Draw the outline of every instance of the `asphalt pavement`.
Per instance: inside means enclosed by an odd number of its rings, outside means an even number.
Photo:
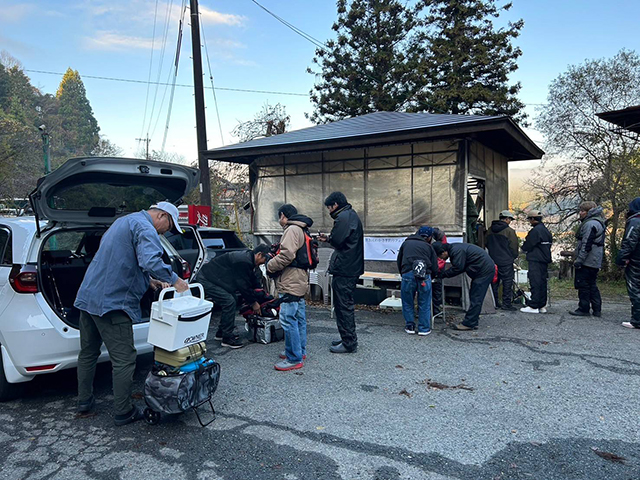
[[[308,308],[309,332],[308,358],[302,370],[279,373],[272,368],[285,344],[250,344],[240,350],[229,350],[210,339],[209,352],[222,366],[222,376],[214,402],[218,417],[209,427],[201,428],[193,412],[165,418],[156,426],[140,422],[123,427],[113,427],[110,365],[101,365],[96,383],[97,414],[86,418],[75,418],[75,370],[42,376],[29,384],[22,399],[0,404],[0,479],[223,479],[227,480],[272,479],[298,480],[311,479],[640,479],[640,435],[638,424],[640,397],[640,331],[622,328],[619,323],[629,318],[629,304],[605,304],[603,318],[568,316],[576,302],[553,302],[545,316],[506,312],[482,316],[477,332],[455,332],[439,322],[428,337],[405,334],[400,313],[357,311],[359,346],[356,354],[334,355],[327,349],[338,333],[325,308]],[[140,392],[152,358],[139,357],[135,392]],[[213,339],[217,319],[213,320],[209,338]]]

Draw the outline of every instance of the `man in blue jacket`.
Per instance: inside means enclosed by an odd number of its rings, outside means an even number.
[[[444,244],[436,241],[433,247],[438,257],[444,260],[449,259],[452,267],[439,274],[443,278],[450,278],[465,273],[472,279],[469,294],[470,305],[462,322],[454,326],[455,330],[466,331],[477,329],[482,305],[488,289],[495,275],[495,264],[487,252],[483,249],[475,245],[466,243],[460,243]]]
[[[617,264],[625,268],[625,277],[628,293],[632,304],[631,321],[622,323],[623,327],[640,329],[640,197],[636,197],[629,205],[624,236],[618,256],[616,260]]]
[[[406,238],[399,250],[397,258],[397,266],[402,278],[401,287],[402,310],[405,321],[405,332],[409,334],[415,334],[414,305],[414,299],[417,292],[418,298],[418,335],[425,336],[431,333],[431,294],[432,290],[431,275],[435,276],[439,270],[437,257],[433,248],[427,240],[433,236],[433,228],[429,226],[421,226],[417,233]]]
[[[130,214],[116,220],[103,236],[98,250],[87,270],[74,304],[80,311],[80,320],[79,324],[81,349],[78,356],[78,413],[90,412],[94,408],[93,383],[102,343],[106,346],[112,365],[115,412],[115,423],[118,427],[143,418],[141,408],[132,404],[131,393],[137,355],[133,338],[133,324],[141,320],[140,301],[150,286],[155,289],[173,285],[179,293],[188,290],[188,284],[174,273],[169,265],[162,261],[164,251],[159,236],[170,230],[178,232],[178,209],[170,202],[159,202],[148,210]]]
[[[334,341],[330,349],[331,353],[352,353],[356,351],[358,342],[356,333],[354,293],[359,276],[364,273],[364,239],[362,223],[342,192],[333,192],[326,198],[324,203],[334,221],[334,225],[329,236],[321,234],[317,240],[324,242],[328,242],[334,249],[330,262],[328,272],[333,275],[332,288],[338,329],[341,337],[341,341]]]
[[[546,313],[548,274],[548,265],[552,260],[551,253],[552,235],[542,221],[542,213],[539,211],[530,211],[527,217],[532,227],[525,239],[522,249],[526,254],[526,259],[528,263],[528,276],[531,289],[531,298],[527,306],[520,309],[523,313]]]

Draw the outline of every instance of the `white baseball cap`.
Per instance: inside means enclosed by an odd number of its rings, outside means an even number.
[[[511,211],[507,210],[504,210],[500,212],[499,217],[508,218],[514,219],[515,217],[513,213]]]
[[[178,218],[179,214],[176,206],[169,202],[163,201],[153,205],[149,208],[154,209],[158,209],[170,214],[172,221],[173,225],[171,230],[177,233],[183,233],[182,229],[180,229],[178,222]]]

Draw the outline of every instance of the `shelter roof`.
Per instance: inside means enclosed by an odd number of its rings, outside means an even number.
[[[517,125],[509,116],[489,116],[391,112],[376,112],[364,115],[293,131],[282,134],[217,148],[203,152],[208,159],[248,164],[260,156],[300,153],[308,153],[327,150],[385,145],[399,143],[455,138],[470,138],[475,139],[504,155],[511,160],[528,160],[541,158],[544,153]]]
[[[604,112],[596,114],[599,118],[619,126],[625,129],[636,133],[640,133],[640,106],[634,106],[623,109],[612,111]]]

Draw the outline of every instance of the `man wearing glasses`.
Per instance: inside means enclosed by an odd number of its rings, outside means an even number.
[[[130,214],[117,219],[102,237],[99,248],[88,269],[73,305],[81,311],[79,325],[81,349],[78,356],[78,413],[87,413],[94,408],[93,384],[97,362],[102,344],[106,346],[112,365],[115,412],[115,424],[119,427],[143,418],[142,408],[132,405],[131,396],[137,353],[134,345],[132,325],[141,319],[140,301],[150,287],[156,289],[173,285],[178,292],[186,291],[189,287],[162,259],[164,251],[158,236],[170,230],[178,232],[178,209],[170,202],[159,202],[148,210]]]

